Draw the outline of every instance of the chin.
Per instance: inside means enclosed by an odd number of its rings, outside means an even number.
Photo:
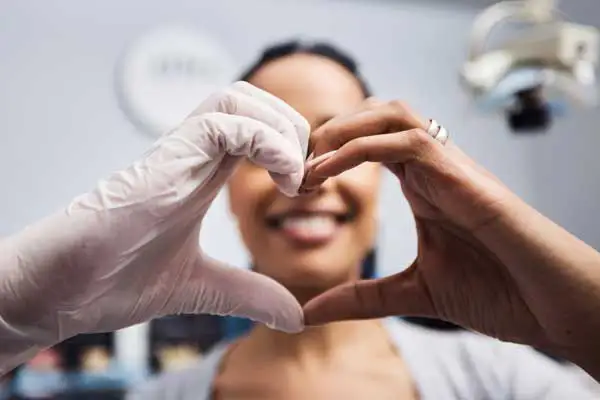
[[[339,276],[323,276],[323,274],[313,273],[302,273],[292,275],[286,274],[286,276],[276,280],[283,285],[287,287],[295,287],[318,288],[326,290],[351,281],[354,279],[349,279],[347,275]]]
[[[336,286],[358,279],[358,272],[350,272],[346,269],[335,271],[331,269],[331,264],[327,265],[321,264],[314,264],[310,267],[304,266],[295,266],[287,265],[285,270],[278,274],[271,275],[271,277],[283,285],[300,299],[300,296],[304,298],[308,295],[311,298]]]

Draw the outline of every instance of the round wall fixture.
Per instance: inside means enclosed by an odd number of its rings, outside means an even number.
[[[133,123],[147,133],[155,137],[174,128],[202,102],[212,92],[229,84],[233,78],[233,63],[228,53],[215,39],[204,33],[191,28],[177,26],[161,28],[147,33],[133,43],[127,50],[119,62],[116,81],[117,91],[121,108]]]

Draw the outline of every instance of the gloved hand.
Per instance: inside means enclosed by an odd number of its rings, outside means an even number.
[[[269,278],[246,270],[230,268],[206,255],[198,246],[202,221],[210,205],[240,159],[245,157],[268,170],[280,189],[286,194],[295,196],[302,180],[310,126],[298,113],[280,100],[246,83],[238,82],[230,88],[209,98],[176,129],[159,140],[142,159],[98,184],[93,191],[77,198],[64,210],[0,242],[0,375],[29,358],[39,350],[80,333],[115,330],[160,316],[183,313],[204,313],[247,317],[284,331],[295,332],[303,329],[302,308],[287,290]]]

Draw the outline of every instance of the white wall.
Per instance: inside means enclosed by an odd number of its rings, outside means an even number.
[[[457,82],[457,71],[462,61],[473,10],[444,8],[441,3],[373,2],[337,2],[257,0],[172,0],[168,2],[140,0],[94,2],[71,0],[56,1],[4,0],[0,7],[0,168],[0,235],[6,235],[63,205],[73,196],[90,188],[97,179],[135,159],[152,142],[130,123],[118,107],[113,81],[117,58],[129,42],[146,30],[165,23],[184,22],[207,30],[224,42],[241,66],[249,62],[267,42],[296,35],[329,39],[349,49],[362,62],[366,76],[381,97],[406,99],[426,116],[434,116],[450,128],[456,141],[529,201],[595,246],[600,248],[600,230],[595,213],[600,189],[598,150],[600,146],[599,111],[579,113],[576,119],[561,122],[547,136],[517,137],[507,132],[501,119],[485,119],[468,112],[468,103]],[[386,273],[406,265],[416,253],[412,219],[398,189],[391,178],[384,191],[382,210],[386,215],[381,237],[382,263]],[[202,240],[212,254],[242,265],[245,258],[230,221],[222,222],[228,213],[221,196],[210,214]]]

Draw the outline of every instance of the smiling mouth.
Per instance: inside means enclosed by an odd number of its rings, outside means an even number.
[[[271,228],[276,229],[280,229],[286,226],[295,226],[318,227],[329,223],[340,224],[346,223],[353,219],[354,215],[350,212],[341,212],[337,213],[331,212],[291,212],[278,215],[268,216],[266,219],[267,225]]]
[[[322,244],[334,238],[340,227],[349,222],[355,217],[352,213],[314,212],[296,212],[267,217],[267,226],[271,229],[276,230],[288,239],[303,244]]]

